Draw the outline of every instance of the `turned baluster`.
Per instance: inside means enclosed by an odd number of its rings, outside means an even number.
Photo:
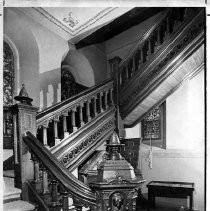
[[[41,190],[41,185],[40,174],[39,161],[35,155],[33,153],[31,158],[34,164],[34,184],[35,188],[39,193]]]
[[[148,47],[147,60],[149,60],[149,59],[152,54],[152,38],[150,37],[148,41]]]
[[[86,105],[86,109],[87,121],[89,122],[91,120],[90,111],[90,100],[87,100]]]
[[[123,67],[122,67],[120,68],[119,69],[119,74],[120,86],[124,84],[125,80],[124,79],[124,74]]]
[[[140,68],[143,63],[143,49],[141,47],[140,52],[139,62],[138,69],[140,69]]]
[[[49,122],[45,122],[43,125],[43,145],[47,148],[49,148],[48,144],[47,141],[48,143],[47,136],[47,127],[48,129]]]
[[[110,106],[114,105],[113,104],[113,88],[111,88],[110,91]]]
[[[129,77],[128,65],[126,63],[125,68],[125,75],[126,81]]]
[[[75,117],[76,107],[74,107],[71,112],[71,123],[73,128],[73,132],[75,132],[77,129],[75,121]]]
[[[74,203],[70,203],[70,202],[69,198],[72,197],[65,187],[64,186],[60,184],[59,189],[59,193],[61,194],[62,198],[62,210],[65,211],[69,211],[70,206]]]
[[[64,138],[66,138],[69,134],[67,131],[67,119],[66,119],[68,115],[68,112],[66,112],[62,114],[63,116],[63,128]]]
[[[68,196],[69,198],[69,192],[66,190],[67,189],[62,186],[64,185],[60,185],[60,191],[59,191],[62,196],[62,207],[63,211],[68,211],[69,209],[69,201]]]
[[[51,206],[53,211],[55,210],[56,211],[59,206],[61,206],[60,202],[59,204],[58,195],[58,181],[54,179],[51,181],[52,189],[51,195],[52,197]]]
[[[59,116],[55,116],[57,117],[54,117],[54,133],[55,145],[59,144],[60,143],[60,139],[58,137],[58,126]]]
[[[181,13],[179,8],[175,10],[175,14],[176,18],[174,22],[173,28],[173,32],[177,30],[180,25],[181,21]]]
[[[154,51],[158,51],[157,50],[161,44],[160,33],[160,27],[161,29],[160,25],[157,29],[157,39],[155,43]]]
[[[132,61],[132,65],[131,78],[133,76],[136,70],[135,65],[135,55],[133,55]]]
[[[44,166],[42,169],[42,194],[45,195],[49,193],[48,182],[48,173],[46,168]]]
[[[119,74],[119,83],[121,86],[123,82],[122,78],[123,76],[122,75],[122,71],[120,69]]]
[[[108,100],[107,102],[108,91],[106,89],[105,94],[105,101],[104,99],[105,103],[105,110],[109,109],[108,108]]]
[[[84,124],[83,117],[83,112],[82,107],[83,109],[83,103],[81,103],[79,107],[79,114],[80,122],[80,126],[81,128]]]
[[[97,107],[96,100],[97,96],[94,96],[93,99],[93,107],[94,117],[96,117],[98,113],[97,112]]]
[[[166,30],[164,34],[164,41],[168,39],[170,31],[169,28],[169,17],[167,17],[166,20]]]
[[[102,105],[102,100],[103,92],[100,92],[99,95],[99,108],[101,114],[103,111],[104,111]]]

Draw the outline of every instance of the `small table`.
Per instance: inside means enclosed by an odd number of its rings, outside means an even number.
[[[148,207],[148,211],[150,211],[150,209],[152,205],[155,206],[155,198],[156,196],[160,197],[179,198],[187,198],[189,195],[190,199],[190,211],[192,211],[193,201],[193,195],[194,187],[194,183],[182,182],[161,181],[160,181],[151,181],[151,182],[147,184],[148,190],[148,199],[149,203]]]

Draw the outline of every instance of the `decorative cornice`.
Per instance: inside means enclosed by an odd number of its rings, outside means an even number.
[[[104,9],[98,13],[92,18],[87,21],[76,28],[74,30],[68,27],[63,23],[56,18],[44,9],[40,7],[33,7],[33,9],[40,13],[42,15],[51,22],[59,27],[68,33],[72,36],[76,36],[77,35],[83,31],[87,28],[94,24],[98,21],[102,19],[104,17],[108,15],[108,14],[116,9],[117,9],[117,7],[111,8],[113,7],[109,7]]]

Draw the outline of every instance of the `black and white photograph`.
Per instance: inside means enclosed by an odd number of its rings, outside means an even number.
[[[208,155],[207,130],[207,71],[209,19],[207,2],[188,0],[185,4],[180,1],[154,1],[143,3],[132,1],[125,2],[111,1],[104,2],[84,1],[56,1],[22,0],[3,0],[0,11],[1,57],[0,61],[2,69],[0,77],[2,103],[1,108],[1,157],[2,161],[1,178],[1,210],[6,211],[208,211],[207,195]]]

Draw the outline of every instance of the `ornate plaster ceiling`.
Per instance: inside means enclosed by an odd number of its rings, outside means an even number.
[[[40,22],[47,27],[50,24],[46,24],[46,20],[52,24],[52,23],[61,29],[64,33],[68,33],[68,39],[74,43],[75,43],[92,33],[103,26],[109,23],[118,17],[132,9],[132,7],[128,8],[129,7],[34,7],[33,9],[32,7],[33,13],[30,9],[30,12],[28,11],[29,9],[22,9],[26,12],[37,19]]]

